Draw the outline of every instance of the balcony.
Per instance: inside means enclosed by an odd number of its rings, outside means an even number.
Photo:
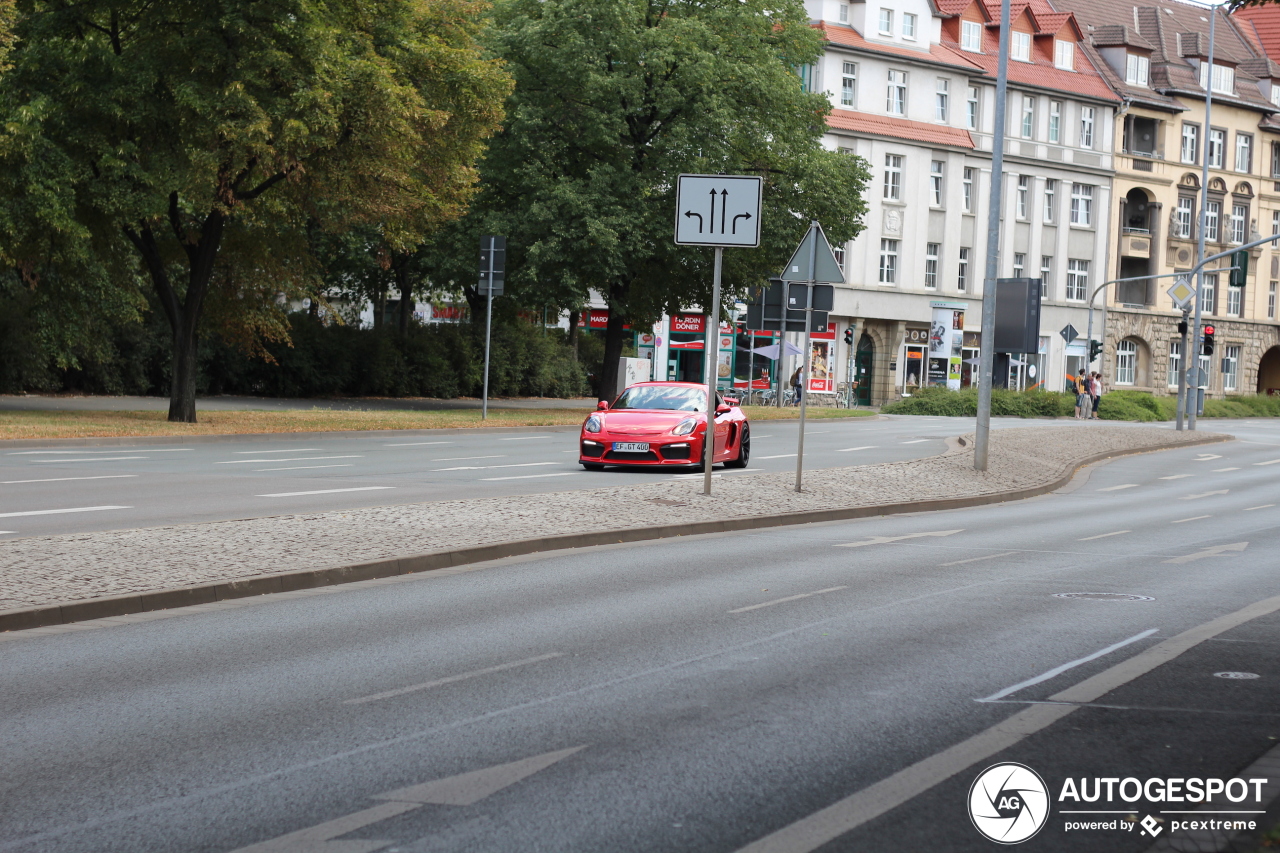
[[[1120,253],[1122,257],[1127,257],[1147,259],[1151,258],[1151,249],[1152,237],[1149,229],[1133,228],[1123,228],[1121,232]]]

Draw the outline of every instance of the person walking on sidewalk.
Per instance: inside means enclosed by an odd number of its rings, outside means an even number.
[[[1103,393],[1103,384],[1100,372],[1093,372],[1090,378],[1091,419],[1099,419],[1098,409],[1101,397]]]
[[[1075,379],[1074,384],[1076,396],[1075,419],[1088,419],[1091,407],[1091,398],[1089,394],[1088,377],[1087,371],[1082,370]]]
[[[803,366],[798,366],[790,379],[790,384],[794,390],[794,405],[800,406],[803,392]]]

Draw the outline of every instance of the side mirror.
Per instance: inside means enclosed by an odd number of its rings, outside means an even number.
[[[609,409],[609,402],[602,400],[597,403],[597,411],[603,411]]]
[[[720,415],[728,413],[732,410],[732,406],[722,403],[716,407],[716,415]]]

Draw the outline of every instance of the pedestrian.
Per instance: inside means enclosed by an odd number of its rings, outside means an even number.
[[[1075,416],[1076,419],[1083,419],[1088,418],[1091,405],[1091,398],[1089,394],[1088,379],[1087,372],[1082,369],[1075,379],[1074,383],[1074,387],[1076,395]]]
[[[1091,379],[1091,419],[1099,419],[1098,409],[1099,409],[1100,398],[1103,393],[1103,382],[1100,372],[1093,372]]]
[[[803,370],[803,366],[798,366],[790,379],[790,384],[794,390],[794,405],[799,406],[801,403],[801,399],[803,391],[803,382],[802,378]]]

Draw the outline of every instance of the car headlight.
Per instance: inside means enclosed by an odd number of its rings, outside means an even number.
[[[602,431],[602,421],[598,416],[593,415],[587,419],[584,428],[584,430],[589,433],[598,433]]]
[[[696,418],[686,418],[676,425],[672,430],[672,434],[677,435],[688,435],[693,432],[698,422]]]

